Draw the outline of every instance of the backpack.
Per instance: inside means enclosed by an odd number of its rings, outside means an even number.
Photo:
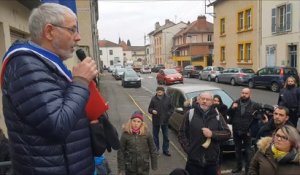
[[[194,114],[194,108],[191,108],[189,111],[189,121],[190,123],[192,119]],[[219,122],[220,119],[220,114],[218,110],[217,109],[216,107],[215,110],[216,111],[218,115],[216,117]]]

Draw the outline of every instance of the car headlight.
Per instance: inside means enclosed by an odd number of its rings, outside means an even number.
[[[171,77],[168,79],[175,80],[173,79],[175,78]]]

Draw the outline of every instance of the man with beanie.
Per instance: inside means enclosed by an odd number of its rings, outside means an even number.
[[[155,145],[157,145],[156,146],[158,153],[160,148],[159,145],[159,134],[160,128],[161,128],[163,136],[163,147],[162,145],[163,154],[167,156],[171,156],[169,149],[168,127],[169,119],[174,111],[174,107],[172,106],[170,98],[166,96],[164,87],[159,86],[156,90],[156,95],[152,97],[148,109],[148,111],[151,115],[152,113],[153,136]]]
[[[253,119],[253,113],[260,108],[260,105],[250,99],[251,93],[250,89],[249,88],[246,88],[242,89],[240,98],[233,102],[232,106],[229,108],[228,112],[230,119],[229,119],[231,124],[232,124],[233,133],[233,137],[235,145],[236,165],[236,166],[232,171],[232,173],[237,173],[241,171],[243,166],[242,165],[242,148],[244,144],[245,150],[245,154],[246,158],[245,163],[246,163],[245,167],[246,175],[248,170],[251,158],[252,158],[252,152],[251,148],[252,142],[250,131],[250,125]]]

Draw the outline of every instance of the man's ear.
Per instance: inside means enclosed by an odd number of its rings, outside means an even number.
[[[53,38],[53,34],[56,32],[53,30],[54,25],[53,27],[51,24],[46,24],[43,30],[43,34],[45,38],[49,40],[53,40],[54,36]]]

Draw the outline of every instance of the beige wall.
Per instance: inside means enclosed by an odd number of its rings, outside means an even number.
[[[258,24],[257,17],[258,19],[257,1],[251,1],[247,0],[241,1],[229,0],[221,1],[214,6],[214,10],[216,17],[214,20],[214,65],[220,65],[224,67],[247,67],[252,68],[256,71],[259,66],[259,58],[258,35]],[[252,8],[252,30],[245,32],[237,32],[237,16],[239,12],[248,8]],[[251,42],[252,56],[253,64],[243,63],[237,63],[238,53],[238,43],[244,43],[246,42]],[[220,36],[220,19],[225,17],[225,36]],[[226,63],[220,63],[220,47],[225,45],[225,55]]]
[[[262,52],[261,56],[263,65],[267,65],[267,59],[266,46],[275,46],[276,50],[275,51],[275,62],[276,66],[286,65],[285,66],[289,65],[288,60],[288,46],[292,43],[297,46],[298,65],[297,67],[298,71],[300,67],[300,60],[299,62],[300,54],[300,26],[300,1],[290,1],[275,0],[271,1],[262,1],[262,15],[264,19],[262,27]],[[271,27],[271,9],[287,3],[291,3],[292,7],[292,28],[291,32],[284,33],[280,34],[272,34]]]

